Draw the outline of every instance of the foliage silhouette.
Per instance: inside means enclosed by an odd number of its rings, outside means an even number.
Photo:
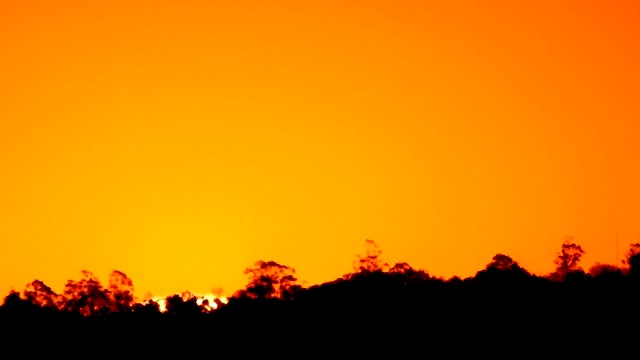
[[[131,311],[135,302],[133,282],[126,274],[115,269],[110,275],[109,280],[108,294],[110,305],[110,312],[126,312]]]
[[[102,314],[109,312],[110,308],[109,297],[107,290],[103,287],[98,279],[90,271],[82,270],[82,277],[79,281],[69,280],[65,286],[64,293],[64,301],[62,306],[64,310],[79,313],[86,316]]]
[[[572,237],[567,237],[562,245],[561,250],[554,262],[556,266],[556,270],[554,274],[554,279],[559,279],[563,278],[572,272],[583,270],[579,265],[581,258],[585,252],[580,245],[574,243]]]
[[[382,251],[380,250],[379,245],[372,240],[368,239],[365,242],[365,254],[361,255],[357,255],[353,267],[355,273],[359,272],[363,273],[381,271],[388,269],[389,265],[381,259],[381,255]]]
[[[166,298],[166,311],[168,314],[182,316],[193,316],[198,315],[203,313],[204,311],[203,307],[199,306],[197,302],[197,298],[191,293],[186,291],[179,295],[175,294]]]
[[[23,293],[23,297],[28,301],[34,304],[44,308],[48,308],[57,309],[59,305],[60,301],[60,296],[54,292],[51,288],[39,280],[34,280],[32,283],[28,284]]]
[[[244,273],[249,276],[249,281],[245,289],[236,293],[235,297],[247,297],[253,299],[291,299],[301,288],[295,276],[295,270],[285,265],[282,265],[274,261],[261,261],[256,262],[253,267],[245,269]]]
[[[640,243],[633,243],[635,244],[630,244],[630,247],[625,254],[625,259],[621,260],[624,265],[631,266],[631,260],[635,255],[640,254]]]
[[[105,288],[91,272],[84,270],[79,280],[68,280],[61,295],[39,280],[28,283],[22,293],[13,291],[6,296],[0,310],[0,323],[16,337],[36,333],[16,331],[21,325],[54,336],[62,336],[88,346],[99,336],[114,336],[105,329],[117,329],[118,339],[137,339],[134,343],[146,352],[156,349],[161,357],[171,350],[199,349],[210,348],[213,341],[223,345],[242,338],[247,344],[241,351],[246,357],[254,349],[272,348],[275,344],[298,343],[309,349],[337,349],[366,343],[372,346],[357,349],[358,356],[377,356],[384,349],[398,353],[404,349],[457,352],[446,345],[455,338],[469,345],[484,335],[515,346],[538,349],[550,338],[568,340],[573,338],[598,344],[606,343],[599,329],[625,328],[628,334],[638,336],[640,316],[636,309],[640,299],[640,255],[631,247],[626,262],[628,269],[606,264],[595,264],[585,273],[578,265],[584,252],[579,244],[566,240],[555,260],[556,271],[548,276],[538,276],[529,272],[507,254],[496,254],[486,266],[471,277],[446,279],[430,276],[428,272],[403,262],[390,266],[381,258],[382,252],[375,242],[366,240],[364,255],[357,256],[353,272],[331,281],[305,288],[299,285],[293,268],[273,261],[258,261],[244,271],[249,278],[245,288],[236,292],[227,302],[215,299],[213,304],[187,291],[158,300],[148,299],[142,302],[136,300],[133,281],[123,272],[114,269]],[[151,334],[164,340],[141,340]],[[533,331],[539,328],[547,331],[543,336]],[[474,351],[478,351],[485,342],[479,342]],[[562,327],[550,326],[559,322],[564,322]]]

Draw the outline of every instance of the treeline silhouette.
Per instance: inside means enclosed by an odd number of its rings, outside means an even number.
[[[365,240],[365,253],[356,257],[352,272],[336,280],[309,287],[300,286],[293,268],[271,261],[259,261],[244,271],[248,278],[247,285],[227,299],[202,299],[189,292],[169,296],[161,301],[150,299],[139,301],[134,295],[133,281],[120,271],[113,271],[104,286],[90,271],[83,271],[81,280],[69,280],[59,295],[40,280],[33,280],[22,292],[12,291],[6,296],[0,310],[0,323],[7,334],[38,342],[63,336],[88,346],[103,335],[120,343],[131,343],[146,352],[201,348],[240,341],[239,354],[284,354],[296,344],[310,351],[344,348],[353,350],[359,356],[377,356],[382,350],[400,351],[409,349],[429,353],[439,351],[461,355],[464,349],[475,349],[511,346],[530,351],[539,350],[550,344],[563,344],[563,351],[575,357],[578,352],[605,346],[619,348],[624,336],[637,337],[640,317],[640,244],[631,244],[621,265],[597,264],[586,271],[579,265],[585,250],[568,237],[554,260],[555,272],[542,276],[532,274],[506,254],[496,254],[486,266],[471,277],[444,279],[405,263],[388,264],[381,257],[382,252],[374,241]]]

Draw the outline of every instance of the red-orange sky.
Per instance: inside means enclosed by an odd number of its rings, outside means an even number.
[[[547,274],[566,235],[584,247],[583,266],[616,262],[616,235],[620,244],[620,259],[630,242],[640,242],[640,142],[639,71],[640,3],[632,1],[189,1],[0,1],[0,292],[23,289],[28,282],[39,278],[59,292],[67,279],[78,279],[83,268],[103,279],[115,268],[132,277],[138,296],[172,294],[187,290],[202,294],[221,286],[227,295],[247,283],[243,270],[257,260],[273,260],[295,268],[300,279],[312,284],[332,280],[350,271],[355,255],[364,252],[364,239],[377,241],[387,262],[404,261],[438,276],[470,276],[485,266],[497,252],[507,253],[532,273]]]

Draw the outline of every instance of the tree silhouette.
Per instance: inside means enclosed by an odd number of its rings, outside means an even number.
[[[621,260],[624,265],[631,266],[631,260],[634,255],[640,254],[640,243],[636,243],[634,244],[630,244],[630,247],[625,254],[625,259]]]
[[[389,265],[382,260],[381,256],[382,252],[377,243],[372,240],[368,239],[365,242],[365,254],[356,256],[357,258],[354,262],[354,271],[363,273],[379,271],[384,271],[388,269]]]
[[[494,256],[491,262],[486,265],[484,270],[478,271],[476,275],[475,280],[480,282],[485,285],[494,286],[502,286],[506,285],[513,286],[521,284],[526,284],[531,275],[509,256],[504,254],[499,253]]]
[[[203,308],[198,305],[196,296],[188,291],[184,291],[181,295],[176,294],[166,298],[166,309],[168,314],[183,316],[192,316],[203,313]]]
[[[492,259],[492,261],[488,264],[487,264],[485,269],[488,270],[493,269],[503,271],[507,271],[516,269],[520,269],[518,263],[508,256],[503,254],[496,254]]]
[[[18,317],[25,316],[31,316],[35,315],[37,310],[40,309],[37,305],[25,299],[21,298],[20,293],[12,289],[9,293],[4,299],[3,306],[2,304],[3,315],[14,316]],[[0,320],[0,324],[2,323]]]
[[[73,312],[77,312],[85,316],[97,315],[109,311],[109,296],[107,291],[101,284],[94,274],[86,270],[82,270],[82,279],[78,281],[69,280],[65,286],[64,293],[64,302],[62,308],[67,311]]]
[[[373,241],[367,240],[367,254],[358,257],[358,271],[351,276],[303,289],[297,282],[294,269],[272,261],[258,261],[243,272],[248,276],[247,286],[227,302],[197,297],[189,291],[154,302],[150,293],[142,304],[135,302],[133,281],[120,271],[114,269],[105,288],[91,272],[83,271],[81,280],[69,280],[61,296],[38,279],[28,284],[23,293],[11,292],[0,309],[0,322],[10,334],[23,324],[36,331],[23,332],[34,343],[57,332],[69,339],[82,339],[79,343],[90,344],[100,329],[116,328],[118,339],[136,339],[131,343],[143,346],[138,335],[156,333],[168,341],[154,347],[164,352],[173,345],[185,348],[210,345],[210,338],[222,342],[239,336],[262,349],[264,336],[275,336],[268,339],[269,345],[278,344],[296,334],[312,333],[319,328],[328,328],[332,338],[309,346],[327,346],[340,336],[350,343],[355,323],[358,335],[383,346],[398,334],[398,342],[392,346],[411,346],[411,329],[427,323],[450,334],[476,336],[479,331],[500,336],[517,336],[528,346],[543,344],[542,338],[530,339],[526,330],[541,327],[565,318],[568,311],[579,316],[571,318],[572,332],[584,336],[590,334],[585,323],[574,324],[584,318],[605,323],[604,330],[626,324],[640,324],[640,317],[635,310],[638,300],[637,287],[640,282],[640,255],[632,245],[628,257],[629,271],[623,271],[616,266],[598,263],[589,269],[589,275],[578,269],[584,250],[567,238],[556,260],[558,277],[537,277],[524,269],[509,255],[498,253],[473,276],[462,279],[454,276],[448,280],[429,276],[426,271],[416,269],[407,263],[399,262],[388,269],[380,257],[381,252]],[[443,337],[431,342],[429,346],[446,343]],[[192,331],[202,325],[207,331]]]
[[[571,272],[576,271],[582,270],[579,264],[582,256],[585,252],[581,247],[581,246],[573,242],[572,243],[572,238],[568,237],[562,245],[561,250],[557,257],[554,261],[556,268],[555,275],[563,278]]]
[[[631,244],[629,249],[626,253],[626,259],[622,262],[629,267],[629,275],[633,275],[634,279],[637,279],[640,274],[640,243],[634,243],[636,244]]]
[[[622,277],[623,274],[622,269],[614,265],[597,263],[589,268],[588,273],[594,278],[602,279],[606,279],[611,282],[618,278]]]
[[[405,283],[417,281],[424,281],[430,278],[429,274],[423,270],[419,269],[419,270],[415,269],[406,262],[399,262],[389,269],[389,274],[394,275],[401,276],[405,279]]]
[[[37,305],[44,308],[57,309],[59,305],[61,299],[60,295],[56,294],[52,289],[43,282],[39,280],[34,280],[32,283],[28,284],[23,292],[23,298],[35,305]]]
[[[158,302],[151,300],[149,300],[143,303],[135,303],[132,307],[133,312],[144,315],[149,316],[153,316],[157,315],[161,313],[160,306]]]
[[[237,293],[237,297],[246,297],[254,299],[268,299],[272,298],[291,299],[295,293],[302,288],[297,282],[295,275],[295,270],[285,265],[281,265],[274,261],[264,261],[260,260],[255,263],[253,267],[245,269],[244,273],[250,277],[245,289]]]
[[[134,294],[134,289],[132,280],[124,273],[117,270],[113,270],[109,277],[108,293],[110,302],[110,308],[111,312],[122,312],[131,311],[133,305],[135,301]]]

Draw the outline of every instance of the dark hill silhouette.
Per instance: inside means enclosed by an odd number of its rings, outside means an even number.
[[[353,272],[333,281],[305,288],[299,285],[293,268],[271,261],[259,261],[245,271],[249,279],[246,287],[233,295],[228,301],[200,302],[189,292],[165,298],[166,312],[156,301],[136,302],[133,281],[120,271],[113,271],[106,287],[90,272],[83,271],[81,280],[69,280],[62,294],[56,294],[43,282],[36,280],[26,286],[25,291],[8,293],[0,310],[0,319],[6,344],[24,340],[38,345],[29,350],[60,349],[78,354],[105,354],[131,357],[133,351],[146,357],[177,353],[197,355],[203,352],[213,357],[221,351],[241,357],[260,356],[303,357],[329,353],[333,356],[381,357],[385,352],[397,357],[406,352],[416,352],[425,356],[467,356],[465,352],[503,357],[516,357],[539,352],[543,356],[577,356],[606,350],[607,357],[633,343],[631,339],[638,335],[640,295],[640,244],[632,244],[622,267],[598,263],[586,272],[578,266],[584,252],[580,246],[570,241],[564,243],[555,261],[557,269],[553,274],[538,276],[527,271],[508,255],[498,254],[473,277],[444,280],[403,262],[390,266],[381,259],[381,252],[373,241],[367,240],[365,254],[357,257]]]

